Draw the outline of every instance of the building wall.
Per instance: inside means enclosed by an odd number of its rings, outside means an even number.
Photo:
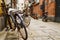
[[[47,9],[48,13],[48,16],[53,17],[55,16],[55,1],[53,2],[51,2],[47,0],[44,1],[47,1],[48,4],[49,5],[45,6],[45,12]],[[43,0],[40,0],[39,4],[37,5],[34,4],[33,7],[33,13],[37,13],[38,15],[42,16],[42,12],[43,13],[41,9],[40,8],[42,4]]]
[[[2,7],[1,7],[0,8],[0,17],[2,15],[3,11],[2,12]],[[0,1],[0,6],[1,6],[1,2],[1,0]]]
[[[52,1],[47,4],[49,4],[48,7],[48,18],[53,21],[55,20],[55,0]]]
[[[42,5],[42,1],[44,0],[40,0],[39,3],[40,4],[34,4],[33,7],[33,13],[35,13],[39,15],[40,16],[42,16],[42,10],[40,9],[40,5]]]
[[[49,3],[48,8],[48,16],[53,16],[54,18],[55,14],[55,2],[51,2],[53,3]]]
[[[3,14],[2,7],[1,6],[2,0],[0,0],[0,16],[4,15]],[[10,2],[10,0],[4,0],[5,2],[5,4],[9,4]]]
[[[17,0],[17,8],[22,11],[24,7],[24,1],[26,0]]]

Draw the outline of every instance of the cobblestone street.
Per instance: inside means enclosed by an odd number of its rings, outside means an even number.
[[[42,22],[41,19],[37,20],[32,19],[31,22],[30,26],[28,28],[28,32],[29,36],[28,40],[60,40],[60,24],[59,23],[47,22]]]
[[[26,40],[60,40],[60,23],[48,22],[42,22],[41,19],[37,20],[36,20],[32,18],[31,17],[31,22],[29,26],[28,28],[27,26],[28,35],[28,39]],[[16,31],[13,32],[8,32],[8,33],[4,31],[0,32],[0,40],[9,40],[8,38],[13,38],[11,37],[8,37],[10,33],[11,33],[11,35],[12,37],[12,34],[16,34],[13,36],[16,38],[12,39],[9,39],[12,40],[18,40],[18,35]],[[20,37],[19,40],[22,40]],[[6,38],[7,36],[7,39],[4,38]]]

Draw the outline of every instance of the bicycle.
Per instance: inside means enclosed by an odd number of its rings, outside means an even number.
[[[6,7],[4,0],[2,0],[3,3],[4,5],[1,7],[4,8],[3,11],[5,14],[4,14],[4,17],[5,17],[5,26],[7,29],[6,29],[8,31],[9,29],[12,29],[15,30],[17,27],[19,33],[20,33],[23,39],[25,40],[27,40],[28,37],[27,31],[25,25],[24,25],[24,21],[22,20],[23,18],[17,14],[16,12],[12,12],[12,11],[10,11],[10,14],[8,14],[8,10],[9,8]],[[17,16],[18,18],[21,22],[19,23],[17,22]],[[22,33],[24,31],[24,34]],[[23,31],[22,31],[23,28]],[[3,6],[5,6],[3,7]]]

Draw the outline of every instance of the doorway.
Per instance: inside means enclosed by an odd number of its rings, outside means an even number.
[[[55,20],[56,22],[60,22],[60,0],[55,0],[56,2],[56,9]]]

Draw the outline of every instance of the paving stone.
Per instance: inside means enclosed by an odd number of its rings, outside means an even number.
[[[41,37],[34,37],[33,40],[41,40]]]
[[[50,34],[51,38],[53,38],[55,40],[60,40],[60,36],[51,36]]]
[[[0,40],[4,40],[6,38],[7,32],[3,31],[1,32],[0,33]]]
[[[48,37],[42,37],[42,40],[54,40],[52,38]]]
[[[9,31],[8,30],[7,35],[5,39],[6,40],[18,40],[19,39],[18,35],[19,34],[14,31]]]
[[[55,38],[55,40],[60,40],[60,38]]]
[[[34,40],[32,39],[34,38],[30,37],[26,40]]]
[[[41,20],[35,20],[33,18],[31,18],[31,22],[28,28],[27,28],[27,31],[28,31],[28,39],[27,40],[60,40],[60,25],[52,22],[43,22]],[[9,37],[10,39],[7,39],[7,40],[16,40],[19,39],[19,40],[23,40],[23,39],[17,35],[17,32],[11,32],[9,31],[9,34],[7,34],[8,36],[12,36],[12,38]],[[0,37],[3,37],[0,35]],[[5,34],[3,33],[5,35]],[[58,26],[58,27],[57,26]],[[6,37],[6,36],[5,36]],[[14,36],[15,36],[15,37]],[[13,38],[14,37],[14,38]],[[19,37],[19,38],[18,38]]]
[[[48,36],[49,34],[44,32],[40,30],[41,31],[37,31],[35,32],[39,35],[37,36]]]

